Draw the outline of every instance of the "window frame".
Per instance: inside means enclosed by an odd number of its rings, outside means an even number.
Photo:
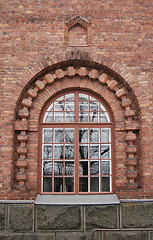
[[[114,146],[114,125],[113,116],[110,108],[104,99],[100,96],[88,91],[77,89],[73,90],[70,90],[55,94],[55,96],[49,99],[43,108],[41,114],[40,113],[39,128],[39,149],[38,178],[38,193],[41,195],[77,195],[75,194],[82,195],[93,195],[97,194],[99,195],[110,194],[114,193],[115,189],[115,163],[114,159],[115,159],[114,153],[115,155]],[[73,128],[74,125],[75,133],[77,132],[75,139],[76,142],[79,142],[78,137],[79,128],[104,128],[110,128],[111,134],[111,160],[110,158],[111,164],[111,168],[110,179],[111,191],[99,192],[79,192],[79,174],[80,173],[75,170],[74,183],[75,192],[42,192],[42,160],[42,136],[43,128],[58,128],[56,127],[63,128]],[[105,107],[107,113],[108,113],[110,121],[108,122],[55,122],[43,122],[44,117],[47,110],[50,105],[57,99],[61,96],[72,93],[78,94],[81,93],[89,95],[89,96],[93,97]],[[76,106],[78,110],[78,103],[79,102],[75,103],[75,108]],[[79,161],[77,161],[78,166],[79,165]],[[77,159],[79,160],[79,158],[77,155]],[[76,143],[75,145],[75,150],[76,148]],[[92,175],[88,176],[89,177]]]

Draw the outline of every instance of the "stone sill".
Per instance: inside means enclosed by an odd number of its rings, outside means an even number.
[[[106,194],[102,195],[37,195],[37,197],[35,203],[35,204],[39,204],[56,205],[98,205],[115,204],[119,204],[120,202],[116,194]]]

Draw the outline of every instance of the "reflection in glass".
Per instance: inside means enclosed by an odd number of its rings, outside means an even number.
[[[90,122],[99,122],[99,113],[97,112],[90,112]]]
[[[65,112],[65,122],[74,122],[75,118],[75,116],[74,112]]]
[[[64,121],[63,117],[63,115],[64,117],[63,112],[54,112],[54,121],[57,122],[63,122]]]
[[[88,149],[89,145],[80,145],[79,148],[79,159],[88,159]]]
[[[101,145],[101,159],[110,159],[110,145]]]
[[[90,145],[90,159],[99,159],[99,144],[97,145]]]
[[[48,107],[47,111],[53,111],[53,103]]]
[[[87,102],[79,102],[79,111],[89,111],[89,103]]]
[[[100,121],[103,122],[109,122],[110,120],[107,112],[101,112],[100,115]]]
[[[110,190],[110,177],[102,177],[102,189],[103,193],[104,191],[109,192]]]
[[[99,143],[99,128],[91,128],[90,131],[90,142],[93,143]]]
[[[72,177],[66,177],[65,180],[65,192],[74,192],[74,178]]]
[[[79,94],[79,100],[87,101],[88,99],[88,95],[80,93]]]
[[[61,177],[54,177],[54,192],[63,192],[63,178]]]
[[[110,162],[108,161],[102,161],[101,164],[101,174],[104,175],[110,175]]]
[[[79,191],[82,192],[88,192],[88,177],[79,177]]]
[[[54,130],[54,143],[63,143],[64,139],[63,138],[63,128],[57,128],[55,129]]]
[[[65,111],[72,111],[70,112],[74,111],[74,102],[65,102]]]
[[[45,113],[44,122],[53,122],[53,112],[47,112]]]
[[[80,177],[82,175],[88,175],[88,171],[89,167],[88,165],[88,161],[79,161],[79,173]]]
[[[90,111],[95,112],[99,111],[99,102],[90,102]]]
[[[52,175],[52,161],[43,161],[43,175]]]
[[[63,159],[63,145],[54,145],[54,159]]]
[[[64,102],[62,101],[58,102],[54,102],[54,111],[62,111],[60,112],[64,111]]]
[[[108,128],[102,128],[101,131],[101,142],[104,143],[109,143],[110,141],[110,135],[111,137],[110,133],[110,129]]]
[[[43,192],[52,192],[52,178],[48,177],[44,177],[43,180]]]
[[[54,161],[54,175],[63,175],[63,162],[61,161]]]
[[[90,164],[90,175],[98,175],[99,173],[99,161],[91,161]]]
[[[93,192],[99,192],[99,177],[91,177],[90,180],[90,191]]]
[[[88,113],[84,112],[79,112],[79,122],[88,122]]]
[[[65,161],[65,175],[74,175],[75,171],[74,173],[75,170],[74,169],[74,161]]]
[[[72,145],[65,145],[65,159],[74,159],[74,145],[70,144]]]
[[[74,143],[74,128],[65,128],[65,143]]]
[[[79,143],[88,143],[89,141],[89,136],[88,138],[89,133],[89,129],[85,128],[80,128],[79,131]]]
[[[43,159],[52,159],[52,146],[50,145],[43,145]]]
[[[44,129],[43,130],[43,142],[46,143],[51,143],[52,141],[52,128],[46,128]]]
[[[70,93],[72,94],[66,94],[65,96],[65,100],[72,101],[74,101],[74,93]]]

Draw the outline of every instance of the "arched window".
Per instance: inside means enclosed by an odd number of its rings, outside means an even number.
[[[112,193],[112,181],[113,183],[112,174],[112,125],[113,127],[111,116],[104,102],[103,104],[100,99],[90,93],[77,90],[76,91],[64,93],[59,95],[46,105],[46,106],[42,113],[40,122],[41,136],[40,173],[41,177],[40,192],[46,194],[77,194],[86,193],[90,194],[97,193]]]

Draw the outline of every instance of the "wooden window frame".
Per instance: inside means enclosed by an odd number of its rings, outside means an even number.
[[[46,195],[58,195],[62,194],[63,195],[67,195],[71,194],[73,195],[80,194],[78,195],[85,194],[83,195],[104,194],[110,194],[114,193],[115,187],[114,178],[115,180],[114,153],[115,153],[114,148],[114,123],[112,114],[109,107],[105,101],[100,97],[90,92],[82,90],[76,89],[77,90],[70,91],[66,91],[56,95],[49,101],[47,103],[43,109],[40,117],[39,126],[39,173],[38,190],[39,194]],[[42,154],[42,134],[43,128],[74,128],[75,130],[75,151],[76,157],[75,155],[74,161],[75,163],[75,159],[77,159],[77,163],[76,161],[77,166],[77,168],[75,164],[74,187],[75,191],[73,192],[42,192],[42,161],[43,163]],[[91,192],[79,192],[79,155],[78,157],[79,152],[78,147],[79,139],[79,128],[98,128],[100,129],[104,127],[105,128],[110,128],[111,130],[111,158],[110,160],[111,164],[110,183],[111,187],[111,191],[107,191]],[[54,101],[60,97],[71,93],[75,93],[76,98],[77,96],[77,101],[75,101],[75,122],[43,122],[44,117],[46,112],[48,108]],[[78,103],[79,105],[78,97],[79,93],[86,94],[89,96],[93,97],[100,103],[105,107],[107,113],[108,113],[110,121],[108,122],[79,122],[78,115],[79,117],[79,108]],[[101,159],[97,159],[97,161],[101,162]],[[101,172],[99,176],[101,182]],[[92,177],[88,174],[88,178]],[[91,159],[90,158],[89,162],[93,160]],[[63,176],[64,178],[64,173]]]

